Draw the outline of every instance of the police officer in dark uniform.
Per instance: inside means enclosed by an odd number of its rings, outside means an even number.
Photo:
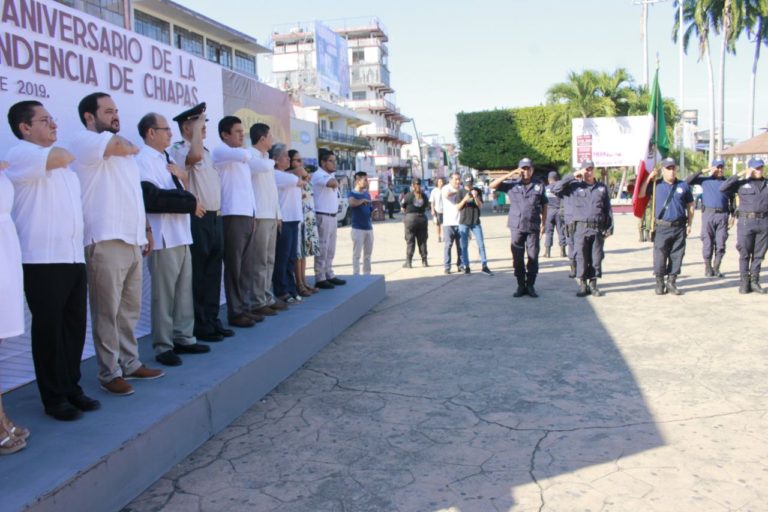
[[[514,272],[517,279],[517,289],[513,297],[521,297],[526,294],[534,298],[538,296],[534,287],[539,267],[538,260],[540,245],[540,239],[543,234],[547,212],[547,198],[545,194],[544,185],[541,181],[532,179],[533,173],[533,165],[530,159],[524,158],[518,162],[518,168],[492,182],[489,187],[508,194],[510,206],[508,218],[508,226],[511,231],[511,249],[513,257]],[[525,259],[526,251],[528,258],[526,266]]]
[[[545,188],[545,193],[548,201],[547,208],[547,216],[545,224],[545,252],[544,257],[547,258],[551,257],[551,250],[554,240],[554,232],[557,231],[561,257],[566,257],[566,248],[565,225],[562,213],[560,209],[561,198],[552,191],[552,186],[558,181],[559,177],[557,172],[553,171],[548,174],[548,184]]]
[[[554,184],[553,192],[564,197],[570,197],[573,215],[575,252],[576,256],[576,274],[580,281],[577,296],[584,297],[588,295],[601,296],[602,294],[597,285],[597,279],[602,277],[602,261],[604,257],[604,239],[613,233],[613,220],[609,192],[605,184],[596,180],[594,174],[594,163],[589,160],[582,162],[580,170],[566,175],[562,180]],[[579,176],[583,181],[576,181]]]
[[[573,215],[572,198],[569,196],[561,196],[560,208],[564,223],[564,227],[566,240],[567,256],[569,260],[570,271],[569,272],[569,278],[576,278],[576,255],[574,241],[574,236],[575,226],[573,223]],[[582,177],[578,176],[575,180],[580,181]]]
[[[191,230],[193,242],[190,248],[192,259],[193,298],[195,321],[194,335],[200,340],[212,342],[222,341],[224,337],[234,336],[234,331],[225,328],[219,318],[221,277],[224,245],[223,240],[223,223],[221,215],[221,183],[210,153],[202,144],[206,134],[205,125],[207,120],[205,115],[206,103],[201,103],[181,113],[172,119],[178,123],[183,140],[174,143],[168,151],[175,161],[186,168],[189,173],[189,190],[206,211],[201,218],[191,216]]]
[[[655,234],[652,235],[654,247],[654,273],[656,277],[655,294],[660,295],[665,294],[669,291],[675,295],[682,295],[675,282],[680,272],[685,251],[686,237],[690,233],[694,210],[694,201],[690,186],[676,177],[677,169],[675,159],[665,158],[661,163],[663,180],[655,181],[660,172],[654,169],[641,186],[638,197],[643,198],[650,194],[655,196],[654,216]],[[653,187],[649,187],[650,182],[654,183]]]
[[[737,248],[739,252],[740,287],[739,292],[744,294],[753,291],[760,293],[765,293],[760,284],[760,271],[762,261],[768,248],[768,189],[764,175],[764,162],[760,159],[751,159],[745,172],[745,176],[735,175],[728,178],[721,186],[720,190],[725,193],[737,193],[739,200],[739,204],[736,216],[738,220],[737,227]]]
[[[721,186],[725,180],[723,173],[725,162],[721,159],[714,159],[712,163],[709,176],[702,176],[703,170],[685,179],[689,185],[700,185],[702,189],[702,221],[701,234],[705,272],[706,277],[724,277],[720,270],[721,262],[725,251],[728,234],[729,217],[732,212],[733,193],[727,194],[720,191]]]

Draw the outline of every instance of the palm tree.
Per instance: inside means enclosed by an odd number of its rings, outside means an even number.
[[[768,46],[768,0],[747,0],[745,7],[745,14],[746,18],[745,23],[748,36],[754,37],[755,47],[755,51],[751,73],[750,92],[750,104],[749,117],[750,137],[754,136],[755,98],[755,94],[757,67],[760,55],[760,50],[762,45]]]
[[[697,37],[699,51],[698,60],[705,59],[708,70],[708,82],[709,122],[710,127],[709,140],[709,154],[712,159],[715,154],[715,87],[714,74],[710,50],[709,39],[710,30],[712,23],[711,13],[709,7],[712,2],[707,0],[702,1],[694,0],[683,0],[683,23],[687,24],[683,34],[683,47],[686,54],[692,35]],[[680,22],[679,15],[679,0],[675,0],[675,21],[673,31],[673,41],[677,42]]]
[[[632,77],[625,68],[617,68],[612,74],[604,72],[599,72],[596,76],[599,93],[605,98],[609,99],[613,104],[615,108],[615,115],[625,116],[628,112],[630,99],[632,93],[633,81]]]
[[[744,28],[744,9],[745,0],[708,0],[710,13],[716,33],[720,34],[722,38],[720,62],[718,119],[719,123],[718,154],[722,153],[724,141],[724,98],[725,76],[725,61],[727,53],[735,54],[735,44]]]
[[[570,71],[567,81],[553,85],[547,92],[547,100],[549,104],[562,104],[567,106],[560,115],[553,118],[553,124],[569,123],[572,118],[607,117],[627,114],[630,94],[632,90],[632,78],[624,68],[619,68],[612,73],[601,72],[586,70],[580,73]]]

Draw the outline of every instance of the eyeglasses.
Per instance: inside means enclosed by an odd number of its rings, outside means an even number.
[[[156,130],[162,130],[170,132],[171,130],[171,128],[169,127],[158,127],[156,126],[152,128]]]
[[[44,118],[36,119],[32,119],[29,123],[40,122],[45,125],[50,125],[51,123],[55,124],[57,123],[57,119],[53,117],[42,117]]]

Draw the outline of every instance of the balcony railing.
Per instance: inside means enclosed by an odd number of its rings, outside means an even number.
[[[390,73],[387,68],[379,64],[364,64],[358,63],[352,65],[350,69],[351,73],[351,85],[379,86],[389,88],[390,86]]]
[[[365,109],[386,114],[388,113],[393,114],[399,113],[399,109],[392,103],[384,99],[378,98],[380,99],[353,100],[346,101],[346,107],[354,109]]]
[[[360,128],[360,134],[365,136],[383,138],[401,142],[407,144],[411,143],[412,137],[406,133],[386,127],[382,127],[373,125],[368,125]]]
[[[322,141],[331,142],[335,142],[343,144],[352,145],[358,147],[370,148],[370,142],[364,137],[357,136],[331,130],[324,130],[320,129],[318,133],[318,139]]]

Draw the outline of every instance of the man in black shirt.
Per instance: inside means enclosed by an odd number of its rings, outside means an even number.
[[[457,192],[457,207],[460,213],[459,227],[460,245],[465,274],[470,274],[469,256],[468,252],[469,234],[471,232],[477,244],[480,256],[482,268],[482,272],[487,275],[493,275],[487,265],[487,261],[482,228],[480,224],[480,213],[483,202],[482,199],[482,192],[479,188],[473,187],[473,178],[470,174],[463,178],[464,187]]]

